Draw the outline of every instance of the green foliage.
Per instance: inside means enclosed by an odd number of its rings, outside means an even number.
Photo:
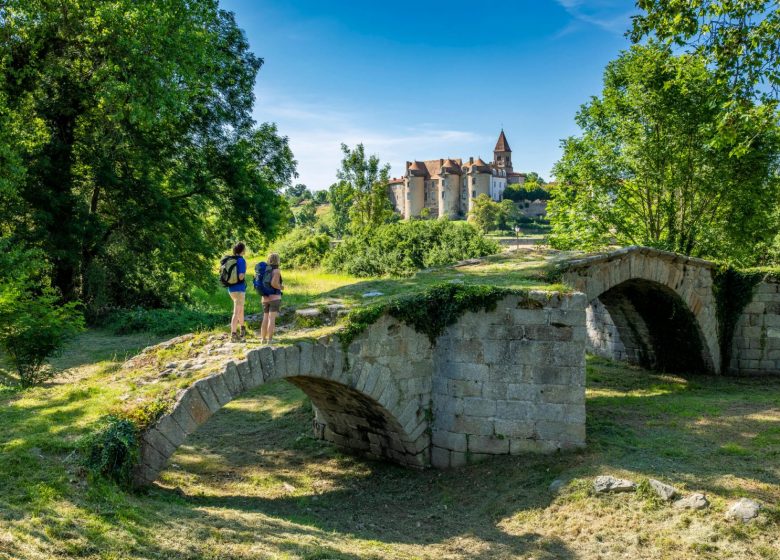
[[[57,354],[68,339],[84,328],[84,319],[77,303],[63,303],[58,293],[49,284],[49,270],[40,253],[13,247],[7,239],[0,239],[0,345],[19,375],[20,384],[25,388],[41,383],[53,375],[53,370],[45,367],[47,359]]]
[[[307,201],[293,209],[295,227],[306,227],[313,226],[317,221],[315,205],[311,202]]]
[[[466,312],[493,311],[500,299],[511,294],[528,295],[524,291],[484,285],[466,285],[446,283],[433,286],[422,292],[401,296],[382,303],[355,309],[348,315],[344,329],[338,333],[340,340],[346,348],[361,333],[386,313],[428,337],[433,346],[446,327],[452,325]]]
[[[393,214],[392,208],[387,193],[387,186],[389,179],[389,163],[381,167],[379,159],[376,155],[366,156],[363,144],[358,144],[357,148],[351,149],[343,143],[341,147],[344,156],[341,163],[341,167],[337,174],[343,199],[348,201],[347,210],[350,222],[350,229],[353,234],[359,235],[374,227],[387,223]],[[346,209],[341,207],[342,212]]]
[[[740,271],[728,266],[722,266],[713,270],[713,292],[716,302],[716,311],[719,329],[719,341],[722,369],[726,372],[730,363],[732,342],[737,323],[745,306],[749,304],[752,299],[755,288],[765,275],[764,273],[755,271]]]
[[[780,92],[780,51],[777,47],[780,42],[780,6],[774,0],[688,0],[682,3],[666,0],[639,0],[636,5],[645,12],[633,18],[631,37],[634,43],[651,36],[702,55],[717,71],[719,79],[727,83],[737,97],[758,95],[768,99],[777,99]]]
[[[159,336],[175,335],[211,329],[229,323],[229,316],[221,313],[184,307],[177,307],[165,309],[148,309],[140,308],[114,310],[106,314],[97,324],[106,328],[118,335],[122,335],[143,332],[149,332]]]
[[[85,437],[79,442],[84,464],[94,475],[110,478],[123,487],[130,487],[132,482],[132,469],[138,463],[140,450],[140,432],[138,428],[130,419],[113,416],[107,416],[100,427],[93,433]]]
[[[725,259],[745,265],[755,264],[759,258],[755,246],[775,236],[777,223],[773,216],[780,193],[777,171],[780,142],[776,113],[765,108],[730,122],[727,131],[719,125],[730,90],[712,74],[703,58],[689,55],[678,57],[655,44],[633,47],[606,67],[602,94],[581,107],[576,120],[584,134],[563,141],[563,156],[554,169],[559,184],[552,186],[553,197],[547,210],[553,227],[550,241],[555,247],[591,249],[614,243],[646,245],[687,254]]]
[[[524,201],[545,200],[549,200],[551,196],[548,188],[539,183],[526,181],[524,184],[511,184],[506,187],[503,194],[504,198],[517,202]]]
[[[220,9],[214,0],[129,0],[50,3],[42,0],[7,0],[0,12],[0,184],[2,234],[42,250],[53,267],[52,283],[69,302],[80,298],[94,315],[111,306],[175,304],[191,284],[211,284],[213,261],[236,238],[259,243],[285,225],[290,211],[277,192],[294,176],[295,164],[286,139],[270,124],[256,126],[252,118],[253,86],[262,61],[249,51],[248,41],[231,13]]]
[[[296,228],[274,243],[272,250],[280,255],[285,267],[298,268],[314,268],[320,266],[330,249],[330,238],[324,234],[318,234],[308,228]]]
[[[488,195],[483,193],[473,200],[472,208],[469,212],[468,220],[472,223],[481,231],[485,233],[493,229],[499,228],[508,218],[511,211],[510,206],[493,201]],[[511,201],[507,201],[512,206]]]
[[[365,232],[361,235],[347,238],[329,253],[325,260],[325,267],[332,271],[345,272],[359,277],[382,276],[408,276],[421,269],[449,264],[464,259],[484,256],[498,252],[497,244],[487,239],[475,228],[469,224],[440,219],[436,220],[416,220],[384,225]]]

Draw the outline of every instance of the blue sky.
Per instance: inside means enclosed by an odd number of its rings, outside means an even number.
[[[277,122],[280,132],[288,137],[298,163],[299,181],[314,189],[326,188],[333,182],[340,160],[340,142],[352,145],[363,142],[368,152],[391,164],[394,177],[403,173],[405,160],[477,156],[489,159],[502,124],[512,149],[515,170],[540,172],[548,181],[551,168],[560,155],[560,139],[578,133],[573,117],[581,104],[600,91],[603,66],[630,45],[623,35],[635,10],[633,0],[518,0],[471,2],[456,0],[335,1],[319,0],[222,0],[222,6],[235,13],[239,25],[246,31],[252,50],[266,61],[257,78],[255,116],[259,122]]]

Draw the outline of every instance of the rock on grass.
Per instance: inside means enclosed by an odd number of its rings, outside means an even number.
[[[593,485],[594,491],[597,493],[634,492],[637,485],[633,482],[628,480],[622,479],[607,475],[608,476],[599,476],[595,478]]]

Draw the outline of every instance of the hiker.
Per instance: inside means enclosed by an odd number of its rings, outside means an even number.
[[[283,284],[281,273],[279,269],[280,263],[280,259],[278,253],[271,253],[268,257],[267,266],[262,277],[262,284],[261,288],[263,315],[260,333],[261,341],[270,344],[274,335],[276,318],[279,312],[281,303]]]
[[[220,262],[220,279],[223,285],[227,287],[230,296],[233,301],[233,313],[231,321],[231,342],[238,342],[246,338],[246,330],[244,322],[244,314],[246,290],[245,276],[246,272],[246,262],[243,256],[245,249],[244,243],[239,242],[233,248],[233,255],[225,257]]]

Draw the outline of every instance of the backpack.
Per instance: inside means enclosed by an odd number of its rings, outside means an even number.
[[[253,283],[255,290],[264,296],[267,296],[281,293],[280,291],[272,287],[271,283],[273,272],[273,268],[263,261],[258,263],[255,267],[255,275]]]
[[[230,255],[222,258],[220,262],[220,281],[223,286],[228,287],[235,285],[239,283],[237,268],[238,261],[236,255]]]

